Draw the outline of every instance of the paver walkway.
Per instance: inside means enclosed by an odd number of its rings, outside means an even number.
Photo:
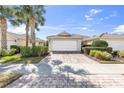
[[[36,68],[33,69],[34,72],[28,75],[24,75],[19,79],[7,86],[7,87],[12,88],[16,87],[19,88],[21,87],[30,88],[28,87],[32,88],[53,87],[58,87],[62,88],[62,87],[66,88],[70,87],[77,88],[96,88],[94,87],[101,88],[111,88],[109,87],[123,88],[124,86],[124,75],[121,74],[124,74],[124,65],[122,64],[111,65],[109,64],[100,64],[93,60],[89,58],[82,54],[52,54],[52,55],[47,57],[44,59],[38,64],[37,64]]]

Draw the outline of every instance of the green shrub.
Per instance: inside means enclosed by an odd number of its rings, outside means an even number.
[[[41,54],[41,47],[43,46],[35,46],[31,48],[32,52],[32,56],[40,56]]]
[[[102,40],[94,40],[92,43],[92,47],[108,47],[108,43],[106,41]]]
[[[89,55],[93,57],[94,57],[97,50],[91,50]]]
[[[120,51],[114,51],[113,50],[112,55],[115,57],[119,55],[118,52]]]
[[[103,47],[83,47],[82,49],[83,53],[89,55],[90,51],[91,50],[95,50],[106,51],[107,48]]]
[[[20,47],[20,52],[23,58],[24,57],[30,57],[32,55],[32,51],[30,47]]]
[[[109,53],[112,53],[113,50],[112,47],[107,47],[106,51]]]
[[[36,47],[32,47],[32,56],[39,56],[44,55],[48,53],[48,47],[46,46],[34,46]]]
[[[109,61],[112,59],[112,55],[111,54],[107,52],[103,52],[102,55],[102,60]]]
[[[43,46],[43,53],[42,51],[43,55],[44,55],[48,53],[48,46]]]
[[[112,55],[111,54],[107,52],[99,51],[96,50],[95,53],[95,58],[102,60],[109,61],[112,59]]]
[[[20,47],[16,45],[12,45],[11,44],[10,49],[14,49],[12,48],[16,49],[15,53],[20,53]]]
[[[102,53],[104,52],[100,51],[96,51],[94,57],[95,55],[95,58],[102,60]]]
[[[21,47],[21,51],[20,52],[23,58],[24,57],[29,57],[34,56],[35,57],[47,54],[48,52],[48,47],[46,46],[35,46],[33,47]]]
[[[120,51],[118,51],[118,53],[119,57],[120,57],[124,58],[124,50]]]
[[[3,56],[7,56],[9,54],[7,50],[5,49],[4,49],[0,51],[0,55]]]
[[[16,53],[16,49],[15,48],[11,48],[9,52],[9,55],[14,55]]]

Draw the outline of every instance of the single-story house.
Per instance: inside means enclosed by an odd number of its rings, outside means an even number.
[[[92,41],[98,39],[104,40],[108,42],[110,48],[111,46],[113,49],[114,50],[124,50],[124,34],[114,34],[104,33],[100,34],[102,35],[94,36],[89,38],[85,38],[83,41],[85,44],[90,45],[91,45]]]
[[[18,34],[7,31],[7,49],[9,50],[11,45],[25,46],[26,44],[26,35],[24,34]],[[36,45],[42,45],[46,42],[45,41],[39,38],[36,38]],[[29,35],[29,44],[27,45],[31,46],[31,39]],[[1,48],[1,31],[0,33],[0,50]]]
[[[82,39],[86,38],[88,36],[85,36],[77,34],[71,34],[67,32],[63,31],[65,32],[62,32],[56,35],[49,36],[47,37],[49,45],[49,51],[81,51],[81,45]]]

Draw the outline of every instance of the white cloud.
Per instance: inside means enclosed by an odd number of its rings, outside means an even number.
[[[117,12],[114,12],[109,15],[105,17],[99,19],[102,21],[106,19],[110,19],[111,18],[119,16],[117,14]]]
[[[8,31],[19,34],[25,34],[25,25],[22,25],[18,27],[8,27]]]
[[[102,9],[92,9],[88,12],[92,15],[102,12]]]
[[[93,20],[93,18],[91,16],[87,15],[85,15],[86,20]]]
[[[124,24],[122,25],[120,25],[113,29],[115,30],[111,33],[115,33],[120,34],[124,33]]]
[[[97,14],[103,11],[102,9],[92,9],[84,16],[86,19],[87,20],[93,20],[93,17]]]
[[[87,30],[89,28],[85,27],[80,28],[83,30]]]

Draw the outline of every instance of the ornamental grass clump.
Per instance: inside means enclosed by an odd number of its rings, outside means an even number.
[[[89,54],[90,56],[94,57],[97,50],[91,50]]]
[[[112,59],[112,55],[109,53],[105,51],[93,50],[90,51],[90,56],[94,57],[98,59],[106,61],[110,61]]]
[[[102,55],[102,60],[109,61],[112,59],[112,55],[111,54],[107,52],[103,52]]]
[[[118,51],[118,53],[119,57],[120,57],[124,58],[124,50],[120,51]]]

